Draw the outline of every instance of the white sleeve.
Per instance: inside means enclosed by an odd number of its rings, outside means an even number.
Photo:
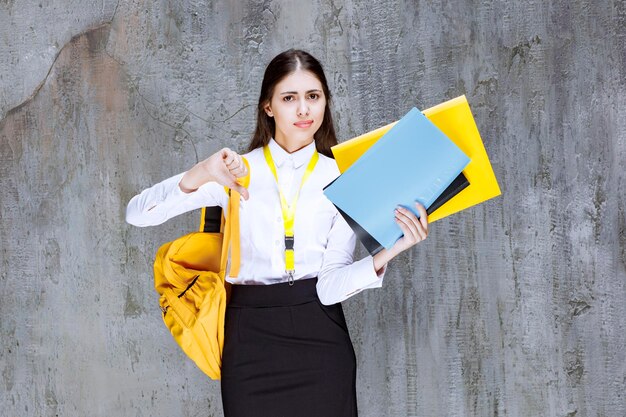
[[[173,217],[186,212],[206,206],[225,206],[228,198],[223,186],[215,182],[209,182],[204,184],[196,191],[189,193],[185,193],[179,188],[179,183],[186,172],[183,172],[154,185],[144,190],[129,201],[126,211],[126,221],[130,224],[141,227],[158,225]]]
[[[325,250],[321,269],[318,275],[317,292],[322,304],[329,305],[343,301],[365,289],[382,287],[383,279],[388,264],[384,265],[378,276],[375,270],[373,259],[371,255],[353,263],[353,255],[357,238],[353,231],[338,211],[335,216],[329,233],[326,250]]]

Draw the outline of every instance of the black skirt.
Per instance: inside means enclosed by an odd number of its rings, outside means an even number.
[[[267,285],[233,285],[225,320],[225,337],[222,361],[221,392],[225,417],[321,417],[357,417],[356,382],[356,358],[340,302],[330,306],[323,305],[318,298],[315,279],[295,280],[293,287],[286,283]]]

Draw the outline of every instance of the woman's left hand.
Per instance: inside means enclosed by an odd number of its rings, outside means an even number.
[[[396,210],[395,219],[404,234],[401,238],[397,240],[389,250],[383,249],[376,254],[373,258],[374,267],[379,277],[381,272],[387,263],[401,252],[424,240],[428,235],[428,216],[425,207],[417,202],[415,204],[420,215],[419,220],[413,212],[405,208],[400,207]]]
[[[404,236],[397,241],[391,248],[392,253],[396,254],[405,250],[426,239],[428,235],[428,222],[426,209],[421,204],[416,202],[415,205],[420,215],[419,220],[417,217],[412,211],[402,207],[398,207],[395,211],[395,220],[403,232]]]

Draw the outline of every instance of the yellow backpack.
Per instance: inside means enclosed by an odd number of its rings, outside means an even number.
[[[239,211],[240,193],[225,187],[229,195],[228,212],[226,219],[220,207],[204,207],[202,211],[200,231],[187,234],[171,242],[166,243],[158,249],[154,265],[155,288],[160,297],[159,302],[165,324],[185,354],[191,358],[202,371],[212,379],[219,380],[221,375],[221,361],[224,339],[224,323],[226,306],[230,296],[230,284],[224,280],[229,246],[231,250],[231,260],[230,277],[238,276],[240,259],[239,230]],[[250,170],[248,162],[243,158],[248,170],[248,176],[237,179],[239,184],[248,188]]]

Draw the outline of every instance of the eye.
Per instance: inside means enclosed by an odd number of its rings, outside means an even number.
[[[313,100],[316,100],[321,96],[317,93],[311,93],[309,96],[309,98]]]
[[[292,95],[288,95],[283,97],[283,101],[284,101],[288,102],[293,101],[293,97]]]

